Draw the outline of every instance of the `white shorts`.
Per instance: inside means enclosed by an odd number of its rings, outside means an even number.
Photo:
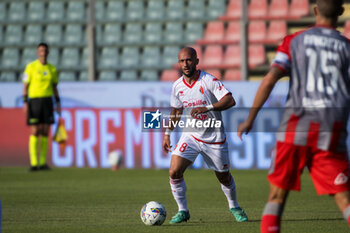
[[[201,154],[204,160],[208,167],[218,172],[225,172],[229,171],[230,166],[228,149],[228,145],[226,141],[221,144],[211,144],[195,140],[191,135],[183,134],[179,140],[173,151],[172,155],[177,155],[191,161],[193,163],[199,154]]]

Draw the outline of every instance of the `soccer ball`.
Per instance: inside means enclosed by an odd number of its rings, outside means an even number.
[[[153,201],[146,203],[142,208],[140,214],[141,219],[144,224],[149,225],[162,225],[164,222],[166,218],[166,211],[163,205],[157,202]]]
[[[111,152],[108,155],[109,164],[111,165],[111,169],[113,170],[117,170],[119,168],[123,161],[122,152],[119,150],[115,150]]]

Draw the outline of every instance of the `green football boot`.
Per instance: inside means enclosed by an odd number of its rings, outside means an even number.
[[[235,218],[237,222],[243,222],[248,221],[248,217],[244,210],[239,207],[235,208],[231,208],[230,211],[233,215]]]
[[[175,224],[183,222],[187,222],[190,218],[190,216],[189,211],[180,211],[174,216],[173,216],[169,223],[171,224]]]

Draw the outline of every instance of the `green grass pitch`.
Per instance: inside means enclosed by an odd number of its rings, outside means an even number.
[[[110,232],[182,232],[202,232],[259,232],[261,213],[268,195],[268,184],[266,180],[266,171],[255,170],[231,171],[235,179],[238,193],[238,200],[249,216],[249,222],[239,223],[235,222],[228,210],[226,199],[212,170],[187,170],[185,176],[187,185],[188,203],[191,215],[190,222],[178,225],[172,225],[168,223],[172,215],[176,214],[177,208],[169,187],[167,170],[130,170],[122,169],[115,172],[105,169],[96,169],[56,168],[48,172],[29,173],[27,168],[0,168],[0,196],[2,203],[3,219],[2,223],[3,233],[42,233],[60,232],[64,233],[91,232],[101,233]],[[282,232],[348,232],[347,225],[331,197],[325,196],[317,196],[306,171],[302,179],[302,192],[298,193],[294,192],[290,194],[283,218],[282,227]],[[152,200],[157,201],[163,204],[167,211],[167,220],[162,226],[146,226],[142,223],[139,215],[141,207],[147,202]]]

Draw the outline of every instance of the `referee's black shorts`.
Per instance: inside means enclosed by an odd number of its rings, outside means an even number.
[[[27,125],[48,124],[53,124],[54,122],[53,109],[53,104],[52,97],[47,97],[43,98],[35,98],[29,99],[28,104],[28,108]]]

